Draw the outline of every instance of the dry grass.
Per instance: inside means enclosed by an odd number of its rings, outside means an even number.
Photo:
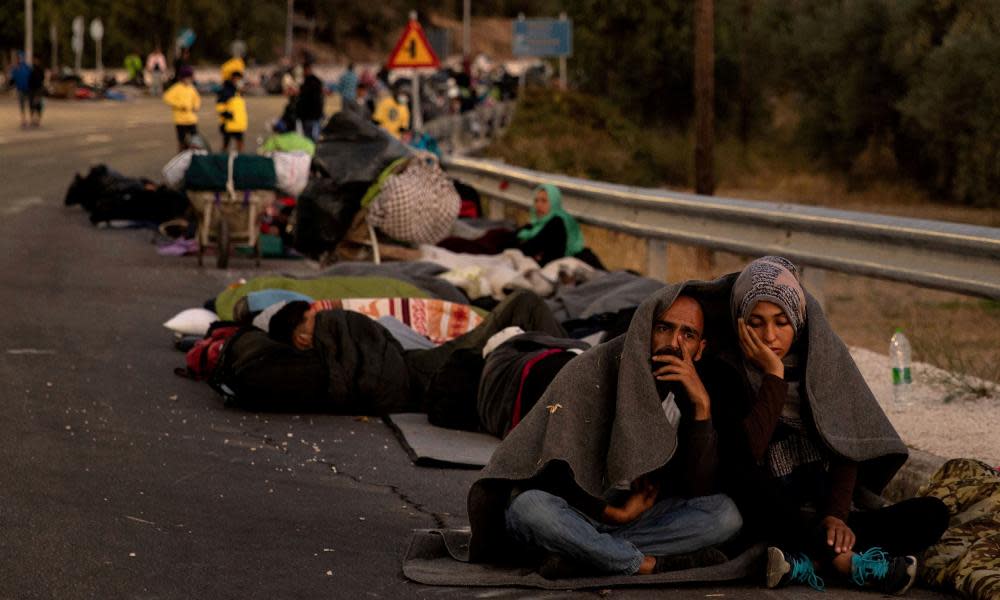
[[[494,59],[507,59],[512,57],[511,37],[512,33],[512,20],[507,18],[487,17],[479,17],[473,16],[470,25],[470,42],[473,56],[484,53]],[[431,14],[430,21],[432,26],[448,30],[451,41],[451,46],[454,53],[461,53],[462,35],[462,20],[448,17],[438,14]]]

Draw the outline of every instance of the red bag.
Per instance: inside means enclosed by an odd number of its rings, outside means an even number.
[[[198,380],[207,380],[216,369],[224,344],[240,330],[240,325],[226,325],[210,329],[204,338],[195,343],[193,347],[186,353],[186,369],[175,369],[176,374]]]

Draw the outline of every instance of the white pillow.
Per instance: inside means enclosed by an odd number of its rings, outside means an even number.
[[[199,335],[204,336],[212,323],[219,320],[218,316],[213,312],[203,308],[192,308],[181,312],[163,324],[167,328],[173,331],[186,335]]]

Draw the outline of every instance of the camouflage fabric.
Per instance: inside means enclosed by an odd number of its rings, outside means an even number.
[[[1000,597],[1000,473],[983,462],[967,459],[954,459],[944,464],[925,486],[918,491],[918,496],[933,496],[943,500],[951,515],[949,526],[939,542],[926,551],[920,576],[924,582],[932,586],[952,588],[966,596],[980,600],[995,600]]]

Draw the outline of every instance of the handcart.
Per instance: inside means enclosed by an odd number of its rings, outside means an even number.
[[[259,189],[236,190],[234,180],[234,164],[238,155],[230,153],[227,159],[227,169],[225,189],[221,191],[207,190],[197,191],[188,189],[188,198],[198,217],[198,265],[202,267],[205,250],[215,246],[217,254],[217,267],[223,269],[227,267],[233,244],[253,247],[255,256],[255,266],[260,266],[261,252],[258,239],[260,217],[277,199],[273,190]]]
[[[217,267],[221,269],[227,268],[233,245],[242,245],[254,248],[255,266],[260,266],[261,254],[259,243],[259,224],[261,215],[275,202],[276,196],[275,192],[270,190],[230,190],[221,192],[211,191],[188,191],[188,199],[198,215],[198,265],[203,266],[203,256],[207,248],[214,247],[217,253]]]

